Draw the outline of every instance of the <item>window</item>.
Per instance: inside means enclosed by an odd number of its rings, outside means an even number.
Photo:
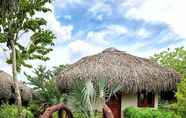
[[[175,91],[171,90],[173,91],[162,91],[160,94],[161,100],[170,100],[168,101],[172,100],[176,100]]]
[[[138,107],[154,107],[155,100],[155,96],[153,92],[145,93],[147,92],[141,91],[143,92],[139,92],[138,95]]]

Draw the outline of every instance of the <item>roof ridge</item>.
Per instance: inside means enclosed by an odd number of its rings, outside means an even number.
[[[110,47],[108,48],[107,48],[102,51],[103,53],[108,52],[123,52],[119,50],[114,47]]]

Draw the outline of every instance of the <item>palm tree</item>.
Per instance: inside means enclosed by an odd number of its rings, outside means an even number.
[[[99,116],[98,111],[102,111],[103,108],[105,108],[105,103],[109,100],[111,96],[117,93],[121,88],[121,86],[116,83],[112,83],[111,87],[109,82],[107,80],[101,79],[98,80],[93,82],[89,80],[90,81],[84,81],[79,79],[75,79],[72,86],[72,89],[70,89],[69,93],[67,96],[68,98],[67,105],[71,107],[71,109],[77,112],[80,112],[85,115],[83,116],[86,118],[94,118]]]

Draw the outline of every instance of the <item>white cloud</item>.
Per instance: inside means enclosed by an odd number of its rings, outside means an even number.
[[[0,70],[2,70],[10,74],[11,74],[12,71],[11,66],[12,65],[7,64],[6,61],[6,57],[5,56],[1,54],[0,57]]]
[[[47,4],[46,6],[50,8],[52,11],[53,12],[43,13],[37,13],[35,17],[42,17],[46,19],[47,21],[47,28],[48,28],[56,35],[56,39],[55,44],[59,44],[58,45],[53,47],[53,51],[48,54],[48,55],[50,58],[50,60],[46,62],[38,61],[30,61],[31,65],[32,63],[33,67],[36,67],[40,64],[45,65],[49,68],[62,64],[69,63],[70,58],[69,53],[69,51],[65,48],[61,46],[62,47],[58,46],[63,44],[62,43],[68,40],[71,40],[72,38],[72,34],[71,34],[73,30],[73,26],[71,25],[62,25],[60,21],[58,20],[56,15],[54,13],[54,5],[52,4]],[[70,19],[71,17],[69,16],[65,16]],[[29,71],[28,69],[27,71]]]
[[[127,33],[128,32],[127,28],[126,28],[123,26],[112,24],[113,25],[109,25],[107,26],[103,29],[99,31],[92,31],[88,32],[87,36],[87,40],[92,42],[93,43],[100,45],[108,45],[110,40],[112,40],[121,35],[123,35]]]
[[[7,64],[6,61],[8,57],[9,59],[9,54],[10,52],[6,45],[7,44],[1,44],[0,42],[0,70],[2,70],[3,71],[11,74],[12,71],[11,66],[12,65]]]
[[[33,34],[33,32],[29,31],[30,32],[25,32],[24,34],[23,30],[21,33],[20,31],[18,38],[19,36],[19,38],[18,42],[22,45],[25,46],[29,43],[30,39],[30,38]]]
[[[142,28],[136,31],[136,35],[141,37],[144,38],[148,38],[151,34],[152,33],[146,30],[148,29]]]
[[[184,40],[181,41],[176,43],[172,43],[170,44],[165,47],[161,48],[154,48],[156,47],[149,48],[144,51],[144,49],[152,42],[143,42],[139,43],[141,42],[131,45],[133,46],[124,46],[120,47],[120,49],[128,52],[131,54],[141,57],[150,58],[148,57],[155,55],[153,54],[159,53],[168,49],[169,48],[170,50],[174,50],[175,48],[183,46],[186,47],[186,41]],[[164,41],[160,42],[163,43],[167,41],[169,39],[160,39]],[[171,37],[171,33],[170,36],[168,33],[168,36],[164,38],[169,38]]]
[[[86,33],[81,32],[81,31],[72,37],[74,40],[69,43],[66,48],[67,49],[69,54],[68,59],[68,60],[72,60],[69,62],[75,61],[71,59],[74,58],[70,56],[75,55],[79,55],[79,57],[81,57],[94,54],[99,52],[106,48],[110,47],[113,44],[110,44],[114,38],[118,37],[118,36],[126,34],[129,31],[123,26],[113,24],[111,25],[105,26],[104,28],[98,31],[91,31],[85,34]],[[85,36],[85,40],[84,38]]]
[[[181,41],[183,39],[179,39],[178,36],[175,35],[175,34],[165,31],[164,31],[160,32],[159,36],[160,34],[159,39],[160,37],[159,43],[166,43],[172,41],[177,41],[177,40]],[[162,37],[162,35],[163,35],[163,36]]]
[[[185,10],[186,12],[186,1],[184,0],[136,0],[138,1],[137,4],[133,1],[135,0],[126,0],[128,1],[128,5],[127,16],[128,18],[141,19],[142,19],[149,22],[159,22],[164,23],[170,26],[171,30],[180,36],[186,38],[185,28],[186,26],[185,20],[186,22],[186,16],[184,13]],[[124,5],[126,5],[125,3]],[[123,8],[122,10],[124,10]]]
[[[4,65],[1,65],[1,69],[0,70],[4,71],[5,72],[10,74],[11,76],[12,74],[12,69],[11,65],[6,64],[2,64]]]
[[[168,49],[169,47],[170,50],[174,50],[174,49],[182,46],[186,47],[186,41],[182,40],[182,41],[178,43],[174,43],[169,45],[168,46],[163,48],[157,49],[154,48],[150,50],[146,50],[144,54],[144,52],[138,52],[136,53],[140,56],[148,57],[147,58],[154,55],[155,54],[157,54]]]
[[[102,21],[105,15],[106,16],[110,16],[112,13],[112,9],[110,5],[105,3],[102,1],[95,1],[95,3],[92,3],[95,5],[91,5],[93,6],[89,8],[88,11],[90,14],[98,20]]]
[[[94,43],[99,45],[108,44],[109,43],[106,39],[106,37],[108,33],[108,32],[103,31],[99,32],[89,31],[91,32],[88,32],[87,36],[87,40],[88,40]]]
[[[89,43],[85,41],[80,40],[76,40],[72,42],[68,45],[68,46],[71,51],[72,54],[77,53],[75,54],[80,54],[80,56],[85,56],[97,53],[98,52],[102,49],[102,47]]]
[[[42,17],[46,19],[47,21],[47,28],[48,28],[53,31],[56,36],[57,39],[60,40],[65,40],[63,41],[71,39],[71,33],[73,30],[73,25],[62,25],[55,15],[54,12],[54,5],[52,4],[47,4],[46,6],[52,10],[52,12],[42,13],[37,13],[35,17]]]
[[[123,34],[127,33],[127,31],[128,31],[126,27],[120,25],[116,25],[112,24],[113,25],[109,25],[107,26],[107,30],[108,30],[112,32],[120,35]]]
[[[66,64],[70,63],[70,59],[71,61],[70,56],[71,58],[70,50],[67,48],[63,46],[64,47],[60,46],[62,47],[55,47],[53,51],[49,54],[50,60],[46,62],[47,66],[50,67],[57,66],[62,64]]]
[[[55,6],[60,8],[64,9],[70,6],[73,6],[81,4],[85,4],[86,0],[55,0]]]
[[[119,6],[121,9],[124,8],[139,7],[141,4],[142,3],[145,1],[148,1],[146,0],[120,0],[120,6]]]
[[[100,12],[104,13],[105,12],[110,14],[111,10],[111,9],[110,5],[106,4],[102,2],[97,2],[96,4],[91,7],[88,11],[94,13],[92,14],[96,14]]]

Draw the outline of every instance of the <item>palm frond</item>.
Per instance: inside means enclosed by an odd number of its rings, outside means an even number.
[[[111,84],[105,79],[100,79],[96,81],[86,81],[79,79],[75,79],[73,82],[72,89],[69,90],[68,101],[69,99],[68,105],[70,104],[71,108],[75,110],[75,111],[82,112],[85,116],[89,118],[91,117],[95,117],[96,113],[96,111],[101,111],[104,105],[110,98],[113,95],[120,91],[121,87],[120,85],[116,83],[112,83],[112,86],[108,85]]]

